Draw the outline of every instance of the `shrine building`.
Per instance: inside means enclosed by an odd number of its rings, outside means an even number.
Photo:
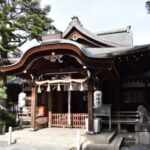
[[[31,127],[34,129],[38,126],[36,125],[44,122],[47,127],[62,127],[85,128],[85,119],[88,118],[88,130],[93,132],[93,120],[96,118],[103,118],[104,127],[111,129],[113,124],[115,125],[119,122],[119,118],[113,118],[115,113],[122,112],[127,112],[132,117],[124,120],[127,124],[135,124],[137,121],[136,117],[132,118],[136,112],[139,105],[145,105],[149,110],[150,106],[150,45],[141,45],[133,46],[133,37],[130,25],[125,28],[96,33],[92,33],[83,26],[77,17],[73,17],[66,30],[62,32],[54,28],[49,29],[44,35],[43,33],[42,42],[26,51],[22,56],[19,61],[13,64],[1,67],[0,71],[4,72],[8,75],[12,75],[26,80],[30,88],[31,96]],[[100,95],[93,96],[96,91]]]

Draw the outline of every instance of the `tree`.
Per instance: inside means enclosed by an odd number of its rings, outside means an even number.
[[[50,26],[52,19],[47,17],[47,16],[50,11],[50,6],[45,6],[45,8],[41,8],[40,5],[40,1],[38,0],[0,0],[0,54],[2,58],[7,58],[7,53],[14,50],[18,47],[25,43],[28,40],[36,39],[38,41],[42,40],[41,39],[42,33],[47,30]],[[0,72],[0,77],[3,81],[4,85],[6,82],[6,75],[1,73]]]
[[[0,51],[2,55],[2,57],[6,57],[7,52],[13,50],[18,47],[25,43],[28,40],[36,39],[36,40],[40,41],[42,33],[49,27],[52,21],[50,18],[46,17],[50,10],[50,6],[46,6],[44,9],[40,8],[40,1],[38,0],[0,0]]]

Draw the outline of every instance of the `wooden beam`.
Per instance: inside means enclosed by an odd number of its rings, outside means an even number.
[[[39,70],[37,73],[41,75],[41,74],[46,75],[50,75],[63,74],[69,74],[80,73],[84,72],[82,73],[86,73],[88,71],[86,69],[78,68],[70,68],[66,69],[58,69],[60,70],[56,69],[44,70]]]
[[[93,132],[94,131],[93,126],[93,85],[91,80],[89,80],[88,89],[88,130],[89,132]]]
[[[36,114],[37,100],[37,87],[32,87],[32,93],[31,106],[31,127],[35,132],[36,126]]]

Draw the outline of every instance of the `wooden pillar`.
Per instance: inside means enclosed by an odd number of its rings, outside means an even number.
[[[116,80],[117,81],[112,82],[111,84],[111,88],[109,89],[113,89],[113,93],[111,94],[113,94],[113,98],[111,104],[112,104],[115,111],[119,111],[120,109],[120,93],[121,89],[120,82]]]
[[[48,127],[51,127],[52,125],[52,94],[53,93],[49,92],[47,94],[48,108]]]
[[[88,86],[88,130],[89,132],[93,132],[94,131],[93,126],[93,85],[91,80],[90,79]]]
[[[145,105],[145,107],[146,105],[149,110],[150,108],[150,103],[148,97],[148,91],[149,93],[148,86],[148,81],[145,81],[145,103],[144,101]]]
[[[68,124],[71,125],[71,92],[72,91],[68,90]]]
[[[63,98],[62,91],[57,91],[56,99],[57,101],[57,111],[58,113],[62,113],[63,111]]]
[[[31,127],[34,131],[36,127],[36,114],[37,100],[37,87],[32,87],[32,93],[31,106]]]

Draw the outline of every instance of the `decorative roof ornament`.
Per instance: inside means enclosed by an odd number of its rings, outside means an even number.
[[[48,30],[43,33],[43,35],[47,35],[56,34],[60,33],[62,31],[59,31],[56,27],[52,25],[52,26],[49,27]]]
[[[46,30],[48,31],[44,31],[42,35],[42,41],[45,41],[53,39],[61,39],[62,37],[62,32],[56,28],[56,27],[52,25],[53,26],[51,26]]]
[[[82,26],[82,25],[80,21],[77,16],[74,16],[70,19],[72,19],[72,22],[70,23],[77,24],[78,24]]]
[[[150,0],[148,0],[145,2],[145,6],[147,10],[147,13],[150,14]]]

